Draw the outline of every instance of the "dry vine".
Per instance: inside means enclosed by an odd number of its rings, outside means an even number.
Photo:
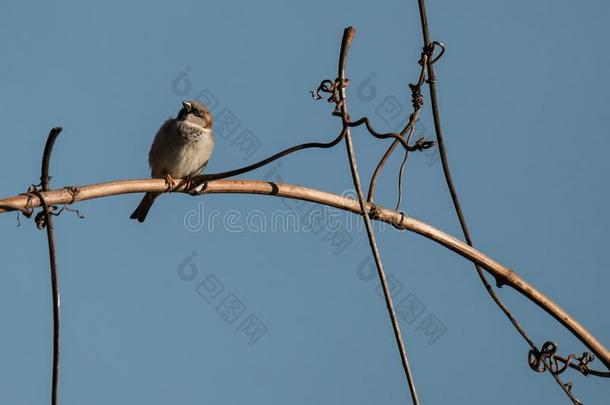
[[[529,352],[530,368],[541,373],[548,369],[557,383],[575,405],[582,404],[571,392],[572,386],[571,382],[565,383],[559,378],[559,374],[569,366],[582,370],[586,368],[587,363],[582,362],[576,367],[569,361],[574,355],[569,356],[562,371],[555,373],[550,366],[538,367],[541,363],[545,365],[548,363],[542,359],[545,352],[544,348],[550,345],[556,350],[556,345],[552,342],[545,342],[541,351],[516,318],[495,292],[480,266],[475,263],[475,268],[486,290],[492,299],[503,312],[518,332],[531,348]],[[452,177],[447,155],[444,145],[444,139],[437,100],[436,85],[436,77],[434,67],[434,60],[428,63],[428,77],[427,81],[430,95],[434,125],[443,171],[448,189],[465,239],[469,246],[473,246],[471,235],[464,215]],[[431,42],[425,0],[418,0],[424,48],[434,47],[439,42]],[[496,277],[496,283],[499,288],[504,284],[504,280]],[[555,356],[554,350],[551,357],[561,362],[562,358]],[[587,353],[583,353],[582,357],[588,359]]]
[[[413,404],[419,404],[413,376],[372,225],[372,220],[384,221],[398,228],[415,232],[444,246],[473,262],[479,276],[487,291],[530,347],[528,362],[533,371],[544,372],[548,370],[574,404],[582,403],[571,393],[572,385],[561,380],[559,375],[570,368],[587,375],[610,378],[610,371],[600,371],[588,368],[595,356],[610,370],[610,352],[577,321],[550,299],[515,273],[473,248],[471,238],[452,178],[445,147],[437,100],[434,64],[444,54],[445,48],[441,42],[431,41],[424,0],[418,0],[424,44],[419,61],[421,68],[417,82],[410,85],[413,110],[405,127],[400,133],[381,133],[375,130],[368,116],[352,121],[347,106],[347,89],[349,82],[346,76],[346,59],[356,31],[351,27],[345,29],[341,45],[337,78],[333,81],[325,79],[311,95],[316,99],[324,98],[321,93],[328,94],[327,101],[335,105],[333,115],[341,118],[341,129],[338,135],[328,142],[310,142],[291,147],[249,166],[225,172],[198,176],[187,190],[183,184],[173,191],[199,195],[218,193],[234,193],[263,194],[309,201],[345,210],[362,216],[379,277]],[[120,181],[54,190],[49,190],[49,164],[52,147],[62,128],[53,128],[48,137],[43,156],[40,186],[32,186],[22,195],[0,199],[0,213],[16,210],[29,217],[37,206],[43,209],[36,217],[37,226],[41,229],[46,227],[49,249],[53,303],[53,356],[51,404],[56,405],[59,374],[60,307],[54,234],[52,215],[58,215],[71,204],[86,200],[128,193],[161,192],[167,190],[164,181],[155,179]],[[437,143],[447,184],[466,243],[416,219],[407,216],[399,211],[402,193],[402,176],[409,152],[425,150],[435,144],[420,137],[411,145],[411,136],[424,104],[422,89],[424,82],[428,84]],[[291,153],[310,148],[332,148],[338,144],[345,139],[348,162],[357,196],[355,200],[316,190],[292,185],[257,181],[233,180],[220,180],[257,169]],[[593,352],[563,357],[557,354],[557,344],[547,341],[539,349],[497,294],[487,279],[484,270],[493,276],[498,286],[508,285],[529,299],[556,319]],[[366,199],[362,187],[352,140],[351,128],[364,126],[370,135],[378,139],[394,139],[381,158],[371,178]],[[396,209],[390,210],[374,204],[374,196],[377,180],[389,158],[399,144],[404,149],[404,157],[398,173],[398,195]],[[56,204],[65,204],[61,210],[54,212]],[[435,56],[437,47],[441,51]]]
[[[401,213],[377,205],[375,219],[421,235],[451,250],[470,261],[479,265],[494,277],[503,279],[506,285],[514,289],[530,300],[558,321],[576,337],[610,370],[610,351],[600,342],[582,325],[558,305],[516,273],[458,239],[414,218],[406,216]],[[294,185],[259,181],[237,180],[218,180],[203,184],[191,190],[181,188],[174,191],[194,195],[217,194],[221,193],[266,195],[307,201],[322,204],[361,215],[359,201],[326,192]],[[162,192],[167,188],[163,179],[143,179],[141,180],[124,180],[83,186],[79,186],[76,197],[67,187],[42,193],[47,203],[53,205],[73,203],[124,194],[151,192]],[[0,200],[0,213],[30,209],[42,206],[37,196],[18,195]],[[587,366],[582,369],[584,374],[610,378],[610,372],[592,370]],[[582,368],[570,361],[570,367],[577,370]],[[372,210],[372,205],[367,204],[368,211]],[[558,361],[565,363],[561,358],[557,357]]]

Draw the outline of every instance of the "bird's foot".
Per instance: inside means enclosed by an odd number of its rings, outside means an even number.
[[[173,178],[170,174],[166,174],[164,178],[165,180],[165,186],[166,184],[165,192],[172,192],[174,189],[175,191],[176,185],[175,181]]]
[[[191,191],[195,186],[196,188],[196,183],[192,177],[187,177],[185,187],[187,191]]]
[[[192,177],[187,177],[189,176],[185,177],[184,177],[176,187],[176,188],[180,188],[183,187],[185,191],[190,192],[193,187],[194,189],[195,184]]]

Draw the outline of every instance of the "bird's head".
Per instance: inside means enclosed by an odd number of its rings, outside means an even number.
[[[177,118],[181,120],[190,122],[194,124],[200,125],[205,128],[211,129],[213,120],[211,114],[208,109],[204,106],[197,100],[190,100],[188,101],[183,101],[182,103],[183,107],[180,111]]]

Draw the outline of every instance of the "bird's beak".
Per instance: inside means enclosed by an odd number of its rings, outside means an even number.
[[[192,108],[192,107],[191,103],[187,101],[183,101],[182,104],[184,108],[185,108],[187,112],[190,112]]]

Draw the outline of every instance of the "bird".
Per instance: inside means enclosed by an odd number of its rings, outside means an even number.
[[[211,157],[215,142],[212,130],[213,119],[209,110],[197,100],[182,101],[182,107],[175,118],[167,119],[157,131],[149,151],[148,160],[151,171],[151,177],[165,179],[167,192],[175,188],[175,178],[184,179],[188,184],[193,176],[202,173]],[[162,194],[158,192],[147,192],[130,217],[131,218],[143,223],[155,199]]]

